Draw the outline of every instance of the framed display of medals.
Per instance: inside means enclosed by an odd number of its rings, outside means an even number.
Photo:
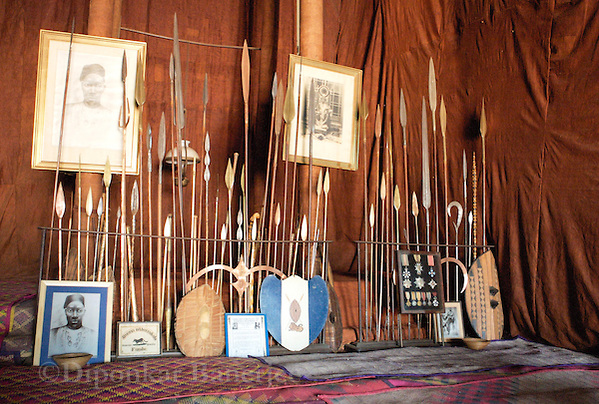
[[[444,301],[443,286],[441,270],[440,255],[435,252],[415,252],[403,251],[398,251],[398,261],[401,266],[401,278],[399,284],[401,308],[401,313],[440,313],[444,312]]]

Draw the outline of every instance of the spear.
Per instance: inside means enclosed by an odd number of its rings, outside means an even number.
[[[227,225],[223,224],[221,228],[220,236],[221,242],[221,258],[220,262],[224,265],[224,257],[226,248],[227,230]],[[216,292],[222,299],[222,289],[223,275],[223,271],[221,268],[219,271]]]
[[[69,42],[69,47],[67,61],[65,82],[65,86],[63,94],[60,129],[59,136],[57,155],[55,174],[54,187],[53,204],[52,211],[51,228],[54,228],[54,212],[56,211],[60,166],[64,128],[65,115],[66,111],[67,95],[69,83],[73,39],[75,22],[73,18],[71,26],[71,30]],[[46,277],[48,278],[50,261],[50,254],[48,254],[46,273]],[[52,249],[52,238],[50,238],[49,247],[50,252]]]
[[[277,258],[277,248],[278,232],[279,226],[281,222],[281,214],[280,203],[277,203],[277,205],[274,217],[275,227],[274,247],[273,266],[276,266]]]
[[[293,88],[291,87],[291,83],[289,83],[286,93],[285,100],[283,115],[283,118],[287,126],[291,124],[295,116],[295,105],[293,97]],[[287,150],[287,155],[285,159],[284,197],[283,206],[283,224],[282,239],[285,240],[286,238],[286,219],[287,213],[288,187],[289,156],[289,145],[286,150]],[[284,254],[282,254],[282,261],[281,265],[283,266]]]
[[[204,146],[205,152],[204,162],[205,168],[204,172],[205,190],[205,219],[206,249],[205,247],[206,266],[208,263],[208,253],[209,247],[208,243],[209,235],[209,224],[208,220],[209,216],[209,182],[211,177],[210,170],[210,165],[211,161],[209,151],[210,153],[210,138],[209,133],[206,133],[205,142]]]
[[[375,266],[374,257],[374,236],[375,214],[374,205],[372,202],[370,205],[369,217],[370,233],[370,240],[372,241],[370,244],[370,274],[365,274],[365,278],[368,279],[368,275],[370,275],[370,286],[368,286],[368,282],[366,280],[365,287],[368,295],[367,298],[368,303],[366,308],[367,326],[367,335],[370,335],[370,328],[372,324],[372,314],[371,311],[375,310],[372,306],[374,303],[374,293],[372,289],[374,282],[374,270]]]
[[[364,166],[362,174],[363,180],[363,195],[364,203],[363,201],[364,217],[364,233],[366,238],[368,223],[368,169],[366,165],[367,157],[366,145],[367,141],[366,121],[368,117],[369,113],[367,102],[365,93],[363,95],[362,101],[359,106],[359,116],[363,127],[362,132],[362,161],[364,162]]]
[[[150,124],[147,125],[147,148],[148,152],[147,161],[148,178],[147,182],[148,196],[148,233],[150,236],[148,239],[149,266],[150,298],[150,310],[151,320],[154,321],[154,296],[153,273],[153,250],[152,246],[153,242],[153,228],[152,221],[153,217],[152,212],[152,180],[151,182],[152,174],[152,133]]]
[[[59,236],[58,239],[58,251],[59,249],[58,258],[59,270],[58,279],[62,281],[62,220],[65,213],[66,207],[65,197],[63,187],[60,181],[58,188],[56,199],[55,210],[58,217]]]
[[[195,155],[193,159],[192,180],[192,189],[191,196],[192,194],[191,213],[191,235],[190,258],[190,274],[195,274],[197,269],[196,261],[200,260],[199,259],[198,248],[199,240],[197,240],[199,230],[198,219],[198,215],[195,214],[195,205],[196,183],[197,170],[196,163],[196,159]]]
[[[143,71],[140,67],[142,65],[142,57],[141,52],[138,53],[138,57],[135,92],[135,98],[136,102],[139,107],[139,131],[140,135],[139,140],[139,164],[140,170],[139,181],[142,187],[143,188],[143,153],[140,152],[143,150],[143,138],[141,135],[143,132],[143,107],[146,101],[146,97],[145,84],[143,75]],[[140,280],[142,321],[145,321],[144,288],[144,239],[140,238]],[[144,234],[143,189],[140,191],[142,192],[138,192],[139,198],[139,203],[140,227],[139,231],[140,235]],[[148,131],[147,135],[149,136],[150,127],[148,123]],[[150,160],[148,159],[148,167],[150,167]],[[133,238],[133,248],[135,243],[135,238]],[[151,288],[150,286],[150,297],[151,295]],[[133,233],[135,233],[135,229],[133,229]]]
[[[456,259],[459,259],[458,254],[458,234],[463,215],[463,209],[460,203],[456,201],[452,201],[447,208],[447,213],[450,218],[451,216],[451,208],[454,207],[457,209],[457,216],[456,220],[453,224],[455,231],[455,245],[456,243],[455,251]],[[458,302],[458,272],[456,272],[455,285],[455,292],[456,290],[455,298]],[[449,298],[449,290],[447,290],[447,295]],[[448,286],[449,288],[449,281]]]
[[[328,225],[328,203],[330,188],[330,181],[329,170],[328,167],[324,175],[323,184],[323,189],[325,197],[324,200],[324,205],[323,212],[324,210],[323,225],[323,239],[325,242],[324,250],[325,250],[323,261],[324,269],[328,271],[328,247],[326,243],[327,239]],[[333,283],[332,280],[329,276],[329,282]]]
[[[303,217],[301,225],[300,235],[303,243],[302,244],[302,257],[303,255],[302,264],[302,278],[306,278],[305,274],[306,258],[306,243],[308,235],[308,229],[306,215],[303,215]]]
[[[277,90],[278,94],[276,98],[275,117],[275,143],[273,157],[273,164],[271,184],[271,188],[270,192],[271,196],[269,212],[269,238],[272,231],[272,226],[274,207],[275,192],[279,150],[280,136],[283,120],[285,98],[282,93]],[[278,88],[282,88],[282,83],[279,83]],[[267,264],[270,264],[267,259]],[[268,251],[270,252],[270,247]],[[279,221],[280,223],[280,216]]]
[[[132,220],[131,231],[132,235],[136,235],[136,216],[140,208],[140,199],[139,186],[137,180],[135,180],[132,188],[130,205]],[[144,308],[145,307],[144,300],[144,271],[143,266],[140,269],[140,281],[141,303],[141,313],[142,321],[145,321]],[[134,239],[128,243],[129,260],[130,274],[133,275],[133,259],[135,243],[135,239]],[[137,310],[133,301],[134,311]],[[134,283],[132,289],[134,292]],[[133,277],[130,281],[133,282]],[[131,297],[134,301],[134,296]]]
[[[439,232],[439,220],[440,216],[438,200],[438,174],[437,149],[436,126],[436,121],[435,114],[437,103],[436,80],[433,60],[431,56],[429,60],[429,103],[432,115],[433,133],[433,174],[435,193],[435,211],[437,216],[435,221],[436,231],[436,242],[438,245],[440,241]]]
[[[159,128],[159,134],[157,147],[158,161],[158,223],[162,224],[162,200],[163,166],[163,161],[165,156],[166,142],[165,114],[163,110]],[[162,246],[162,226],[158,225],[158,229],[159,233],[157,255],[157,291],[163,289],[161,288],[162,272],[162,253],[163,255]],[[162,311],[162,300],[157,305],[157,310]],[[160,318],[162,318],[162,314],[160,314]]]
[[[403,147],[403,154],[404,176],[404,190],[406,203],[405,216],[406,227],[405,230],[405,235],[406,241],[409,245],[410,241],[409,236],[409,210],[408,203],[409,199],[408,178],[408,170],[407,147],[407,133],[406,129],[407,121],[407,115],[405,99],[402,88],[400,91],[400,122],[402,127]]]
[[[485,142],[487,131],[487,123],[486,119],[484,98],[483,96],[482,105],[481,115],[480,122],[480,130],[482,142],[482,174],[481,178],[482,180],[482,184],[481,188],[482,198],[481,202],[482,208],[481,220],[482,228],[482,244],[486,247],[486,149]]]
[[[131,316],[133,321],[135,322],[139,321],[137,306],[134,275],[133,260],[133,250],[130,233],[131,229],[127,226],[126,230],[127,234],[126,241],[127,239],[128,264],[129,278],[129,298],[131,306]],[[143,309],[143,302],[142,307]]]
[[[471,246],[472,242],[472,238],[473,218],[473,213],[471,210],[468,214],[468,237],[466,245]],[[471,247],[468,247],[467,256],[467,265],[469,269],[472,263],[471,256]]]
[[[80,281],[81,259],[81,214],[82,196],[81,191],[82,193],[81,184],[81,155],[79,155],[79,172],[77,177],[78,181],[78,211],[77,230],[78,228],[77,235],[77,281]]]
[[[118,242],[118,237],[114,237],[114,245],[113,254],[112,265],[113,271],[116,266],[116,261]],[[115,222],[115,233],[119,233],[118,232],[120,224],[121,214],[121,208],[119,207],[117,211],[117,218]]]
[[[103,209],[104,205],[102,196],[100,197],[98,202],[97,209],[98,222],[97,224],[96,239],[94,253],[94,267],[92,280],[96,280],[96,275],[99,270],[99,263],[100,259],[98,255],[102,256],[102,250],[98,251],[99,247],[100,239],[100,231],[102,227],[102,223]]]
[[[381,244],[380,249],[380,256],[379,263],[380,267],[379,276],[379,299],[378,310],[377,333],[377,340],[380,340],[380,335],[382,319],[383,286],[384,258],[384,246],[385,245]],[[385,241],[384,229],[385,227],[385,214],[384,210],[386,199],[386,176],[384,172],[381,177],[379,192],[381,211],[381,237],[380,241],[383,242]]]
[[[250,171],[249,142],[249,96],[250,74],[250,61],[247,40],[244,40],[241,65],[242,85],[244,104],[244,127],[245,131],[244,142],[244,164],[245,174],[243,177],[243,188],[245,188],[245,195],[243,203],[244,225],[244,235],[248,236],[248,221],[249,215],[248,211],[249,193],[249,175]],[[244,242],[244,257],[248,257],[247,245]]]
[[[166,297],[165,319],[166,331],[166,350],[170,349],[172,311],[171,298],[171,278],[170,274],[171,268],[171,256],[172,240],[171,236],[172,218],[172,214],[169,214],[165,223],[163,235],[166,237],[166,245],[165,260],[167,261],[165,273],[167,286]],[[162,301],[164,301],[164,295],[163,293]]]
[[[105,252],[105,281],[108,281],[108,272],[106,268],[108,265],[108,235],[109,227],[108,229],[109,221],[109,189],[111,182],[111,178],[112,178],[110,162],[107,156],[103,177],[103,181],[105,188],[105,201],[106,205],[104,218],[105,230],[104,240]],[[97,270],[101,271],[101,265]]]
[[[444,183],[444,205],[446,209],[446,214],[449,215],[448,194],[448,172],[447,155],[446,136],[447,116],[446,109],[443,97],[441,97],[440,112],[440,122],[441,126],[443,147]],[[449,256],[449,230],[448,221],[446,218],[445,223],[446,251],[446,256]]]
[[[417,197],[415,192],[413,192],[412,195],[412,214],[414,218],[415,225],[416,239],[416,245],[419,246],[418,224],[417,218],[419,213]]]
[[[478,219],[477,210],[477,176],[476,159],[476,155],[474,151],[473,153],[472,176],[472,180],[473,184],[472,186],[473,192],[472,225],[471,225],[473,236],[473,244],[476,246],[478,244],[477,235],[477,223]],[[472,250],[473,259],[475,260],[477,256],[477,248],[475,247]]]
[[[277,74],[275,72],[271,89],[272,104],[271,115],[271,122],[269,138],[269,142],[267,160],[266,178],[265,182],[261,212],[260,237],[264,238],[264,229],[266,221],[266,208],[268,201],[268,188],[270,184],[270,179],[271,165],[274,161],[272,155],[276,159],[277,152],[273,148],[275,120],[277,101]],[[271,212],[268,213],[272,216]]]
[[[122,134],[121,173],[121,225],[120,230],[121,260],[120,258],[121,266],[121,314],[124,314],[123,308],[125,304],[124,295],[126,271],[127,266],[126,253],[127,240],[126,237],[126,156],[126,130],[129,120],[129,106],[126,93],[127,63],[125,50],[123,53],[122,66],[123,102],[122,109],[122,113],[119,124],[122,129],[123,135]],[[106,281],[108,281],[108,273],[106,270]],[[124,319],[123,315],[120,319]]]
[[[464,206],[464,211],[466,212],[468,211],[467,196],[467,181],[468,175],[467,162],[465,150],[463,150],[463,169],[462,174],[463,184]],[[468,232],[467,225],[465,222],[465,229],[464,233],[465,241],[465,245],[468,245]]]
[[[428,133],[425,100],[423,96],[422,103],[422,190],[423,194],[422,199],[422,204],[426,212],[426,236],[427,250],[430,251],[430,230],[429,209],[431,206],[431,192],[429,160],[428,143]]]
[[[177,16],[175,12],[174,19],[174,26],[173,55],[175,71],[174,81],[175,85],[176,116],[177,138],[177,165],[179,205],[180,227],[181,236],[183,239],[185,230],[183,216],[183,172],[184,168],[182,162],[182,131],[185,126],[185,112],[183,96],[182,81],[181,62],[179,46],[178,31]],[[182,239],[181,246],[181,251],[182,257],[181,261],[182,267],[182,279],[185,280],[187,277],[186,272],[186,258],[185,243]],[[182,286],[185,290],[184,281]],[[173,270],[174,276],[177,272]],[[174,287],[176,290],[176,282]],[[175,307],[176,305],[176,297],[175,299]]]
[[[398,185],[395,185],[393,197],[393,205],[396,215],[395,214],[396,220],[396,239],[399,244],[400,234],[400,229],[399,210],[401,206],[401,202],[399,189]],[[399,246],[397,246],[397,249],[399,249]]]
[[[319,212],[320,200],[323,188],[323,178],[322,167],[319,172],[317,183],[316,191],[317,197],[316,206],[316,210],[314,223],[313,240],[317,240],[316,235],[318,227],[319,217]]]
[[[86,214],[87,218],[86,229],[86,247],[85,270],[85,280],[88,281],[88,271],[89,249],[89,231],[91,215],[93,214],[93,202],[92,191],[91,186],[88,191],[86,202]]]

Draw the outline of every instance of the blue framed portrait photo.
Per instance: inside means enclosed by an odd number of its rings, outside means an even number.
[[[93,355],[88,363],[110,362],[112,335],[113,282],[99,282],[53,281],[41,280],[38,297],[38,312],[33,365],[37,366],[54,365],[53,355],[73,353],[88,353]]]

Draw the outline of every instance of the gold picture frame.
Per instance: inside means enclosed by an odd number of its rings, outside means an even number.
[[[291,54],[289,61],[288,83],[291,83],[295,114],[292,120],[286,126],[286,137],[284,157],[289,161],[307,164],[311,160],[314,165],[351,170],[356,170],[358,166],[358,108],[362,90],[362,70],[307,58]]]
[[[135,175],[139,173],[139,123],[141,116],[135,100],[135,94],[138,77],[144,78],[147,43],[134,41],[75,34],[69,33],[45,30],[40,31],[32,157],[32,169],[56,170],[60,155],[60,170],[66,171],[103,172],[108,158],[112,172],[122,172],[123,127],[125,125],[126,174]],[[120,118],[123,107],[123,90],[127,101],[128,123],[123,125]],[[123,85],[123,58],[126,62],[126,79]]]

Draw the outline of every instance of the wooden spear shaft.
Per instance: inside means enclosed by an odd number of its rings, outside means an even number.
[[[404,177],[405,209],[405,238],[409,248],[410,239],[409,222],[409,203],[408,174],[407,135],[406,124],[407,126],[407,114],[405,100],[403,92],[403,88],[400,93],[400,120],[402,128],[403,142],[402,141],[403,149],[403,157]]]
[[[147,168],[148,172],[147,187],[148,211],[148,232],[149,236],[148,241],[149,275],[149,285],[150,291],[149,295],[150,299],[150,317],[151,321],[154,321],[154,288],[153,259],[153,223],[152,200],[152,145],[152,133],[150,124],[147,125],[147,148],[148,152],[147,161]]]

